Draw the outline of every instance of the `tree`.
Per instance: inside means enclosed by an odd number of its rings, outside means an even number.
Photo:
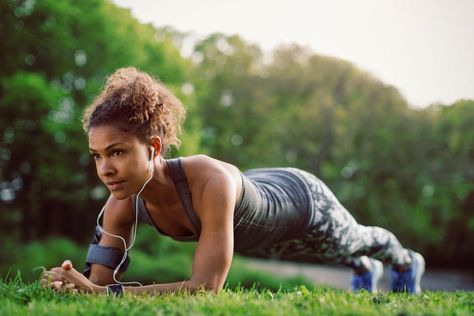
[[[1,83],[0,93],[1,135],[0,177],[2,200],[2,235],[20,231],[24,241],[53,234],[67,234],[79,240],[90,239],[83,231],[91,231],[96,213],[83,210],[98,209],[107,191],[100,185],[88,155],[86,138],[82,130],[80,120],[84,107],[91,102],[105,81],[105,77],[121,66],[135,66],[158,77],[171,89],[179,94],[190,66],[189,62],[183,59],[174,43],[172,30],[154,28],[150,25],[140,24],[131,14],[129,10],[121,9],[107,1],[97,0],[75,1],[71,0],[17,1],[8,0],[0,2],[1,27],[0,56],[3,60],[0,65]],[[199,142],[199,130],[185,134],[190,136]]]

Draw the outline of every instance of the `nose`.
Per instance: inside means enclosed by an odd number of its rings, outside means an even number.
[[[97,164],[97,171],[99,176],[102,177],[107,177],[112,175],[115,173],[115,169],[113,166],[113,165],[109,159],[104,158],[99,160]]]

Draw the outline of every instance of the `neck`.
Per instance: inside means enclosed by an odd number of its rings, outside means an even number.
[[[152,179],[148,182],[140,195],[141,198],[146,201],[148,205],[158,206],[169,205],[175,202],[177,196],[174,183],[168,175],[168,167],[165,160],[160,156],[154,162],[154,170]]]

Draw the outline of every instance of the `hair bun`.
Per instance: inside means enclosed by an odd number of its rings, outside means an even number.
[[[178,136],[185,114],[185,110],[180,101],[157,79],[132,67],[120,68],[108,78],[102,92],[86,110],[83,119],[84,130],[88,131],[93,126],[110,123],[121,123],[133,128],[140,139],[146,141],[155,136],[160,136],[165,149],[169,145],[179,146],[180,142]]]
[[[121,68],[107,79],[105,91],[113,95],[119,100],[118,106],[126,108],[130,114],[129,121],[142,124],[150,120],[154,113],[158,103],[159,103],[159,87],[156,81],[149,75],[140,72],[134,68],[131,67],[127,68]]]

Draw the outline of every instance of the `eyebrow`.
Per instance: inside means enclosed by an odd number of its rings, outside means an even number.
[[[116,143],[114,143],[109,145],[105,148],[105,152],[106,151],[113,147],[117,145],[122,145],[125,143],[118,142]],[[96,150],[91,148],[88,149],[92,152],[96,152]]]

